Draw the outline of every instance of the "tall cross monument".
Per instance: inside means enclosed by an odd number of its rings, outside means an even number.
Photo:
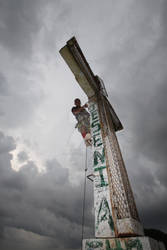
[[[124,128],[121,123],[113,108],[107,98],[107,93],[103,81],[96,75],[94,75],[82,52],[77,40],[73,36],[60,51],[60,53],[70,68],[74,75],[76,80],[87,96],[89,101],[90,122],[92,141],[92,146],[94,162],[93,170],[94,180],[94,200],[95,222],[95,239],[84,239],[82,243],[82,249],[85,250],[103,250],[116,249],[120,250],[129,249],[144,250],[159,249],[158,243],[148,237],[144,237],[143,228],[140,222],[134,198],[120,149],[116,135],[116,132]]]

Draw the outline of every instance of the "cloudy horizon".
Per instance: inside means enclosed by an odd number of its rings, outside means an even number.
[[[79,97],[83,103],[87,102],[87,98],[75,80],[73,75],[61,56],[59,51],[71,37],[75,36],[93,72],[103,78],[110,100],[125,129],[117,133],[118,138],[134,194],[141,221],[144,227],[158,229],[167,233],[167,201],[166,197],[167,189],[167,173],[166,169],[167,155],[167,118],[166,114],[167,98],[167,34],[167,2],[163,0],[152,0],[102,1],[42,0],[0,0],[0,149],[0,196],[1,200],[0,211],[0,250],[25,249],[52,249],[65,250],[80,249],[81,240],[82,208],[85,158],[85,148],[83,140],[75,128],[75,120],[71,112],[74,98]],[[85,237],[94,237],[93,193],[92,184],[88,182],[87,187],[85,223]],[[91,171],[91,153],[89,149],[89,171]]]

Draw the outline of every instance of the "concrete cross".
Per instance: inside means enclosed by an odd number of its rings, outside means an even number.
[[[92,71],[82,52],[77,40],[73,36],[60,51],[60,53],[73,73],[76,80],[87,96],[89,101],[90,122],[92,141],[92,148],[94,160],[93,172],[94,178],[94,200],[95,222],[95,235],[96,239],[88,239],[83,240],[83,249],[102,249],[151,249],[150,241],[148,237],[139,237],[144,235],[143,228],[140,222],[133,195],[120,149],[116,135],[116,131],[123,129],[122,125],[112,106],[107,98],[107,93],[103,81],[96,75]]]

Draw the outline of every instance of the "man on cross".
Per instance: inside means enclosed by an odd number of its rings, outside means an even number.
[[[88,104],[81,106],[81,102],[80,99],[76,98],[74,101],[75,106],[74,107],[73,106],[71,110],[76,119],[78,123],[76,124],[76,128],[78,128],[78,130],[81,134],[85,141],[86,146],[91,146],[91,142],[90,125],[90,114],[84,109],[88,107]]]

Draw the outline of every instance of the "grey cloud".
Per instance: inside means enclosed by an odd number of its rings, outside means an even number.
[[[7,84],[7,82],[4,76],[2,75],[4,74],[0,74],[0,94],[1,96],[5,96],[8,95],[8,91],[9,91]]]
[[[44,81],[43,76],[43,72],[40,71],[37,64],[43,62],[47,65],[49,58],[44,57],[48,55],[53,55],[53,51],[56,51],[57,35],[60,22],[59,16],[65,11],[63,7],[65,2],[60,3],[60,1],[48,1],[38,0],[34,1],[18,0],[10,1],[12,0],[3,1],[5,0],[0,0],[0,34],[1,32],[0,42],[2,54],[0,78],[0,115],[1,129],[21,127],[29,122],[35,113],[41,102],[44,98],[44,92],[41,86]],[[54,20],[50,19],[50,14],[56,18]],[[48,44],[44,40],[49,40]]]
[[[13,0],[15,1],[7,0],[0,0],[0,32],[1,34],[0,43],[6,50],[10,52],[12,56],[16,59],[20,59],[25,62],[28,59],[32,59],[31,56],[33,56],[40,51],[45,56],[47,56],[46,60],[48,60],[50,55],[56,50],[56,44],[62,37],[61,31],[61,27],[68,24],[68,14],[71,8],[69,4],[59,0],[54,1],[50,0],[49,1],[39,0],[28,0],[30,1],[22,0]]]
[[[161,180],[157,175],[157,169],[162,167],[161,165],[157,167],[155,162],[153,160],[152,162],[146,158],[144,158],[142,154],[138,157],[136,152],[136,158],[132,158],[126,162],[128,171],[136,202],[139,213],[142,223],[146,228],[150,228],[150,227],[159,229],[165,231],[167,230],[166,225],[165,217],[166,211],[166,193],[167,189],[163,184]],[[143,158],[142,161],[138,158]],[[152,219],[150,218],[153,214]]]
[[[69,169],[61,167],[61,166],[55,159],[50,161],[49,161],[46,163],[47,167],[47,171],[49,171],[49,172],[54,174],[54,177],[55,183],[60,185],[61,184],[67,182],[68,178],[69,180],[69,175],[68,170]],[[61,171],[58,170],[62,169],[61,170]]]
[[[1,138],[2,157],[0,157],[0,163],[1,173],[6,172],[0,175],[1,184],[0,195],[1,200],[0,217],[1,224],[4,228],[9,227],[26,230],[42,236],[50,237],[55,239],[55,245],[58,244],[58,248],[63,245],[65,249],[76,249],[80,246],[81,232],[82,200],[83,188],[83,184],[74,186],[70,183],[68,169],[64,168],[55,160],[48,161],[46,165],[46,173],[40,174],[37,170],[37,168],[33,162],[29,161],[17,172],[11,169],[10,162],[11,157],[10,156],[9,151],[14,148],[14,140],[10,137],[6,137],[1,133]],[[91,212],[90,211],[86,214],[88,222],[89,221]],[[87,231],[91,232],[90,222],[87,226]],[[3,246],[5,238],[0,243]],[[88,205],[91,204],[89,200]],[[90,205],[87,207],[91,209]]]
[[[1,155],[8,154],[8,152],[9,152],[15,149],[15,144],[14,139],[10,136],[5,136],[1,131],[0,133],[0,153]]]
[[[43,93],[36,82],[27,80],[27,76],[25,74],[22,84],[21,83],[21,79],[17,78],[13,80],[9,79],[1,72],[0,73],[0,89],[1,87],[0,100],[1,105],[0,108],[0,116],[1,128],[10,128],[19,127],[23,124],[27,123],[28,122],[30,118],[32,118],[35,113],[36,109],[40,103],[43,97]],[[36,92],[35,89],[39,89]]]
[[[19,162],[23,162],[27,160],[28,158],[28,156],[26,152],[22,151],[18,153],[17,157],[19,161]]]
[[[16,56],[28,57],[31,55],[33,48],[33,43],[41,27],[41,6],[44,1],[34,1],[16,0],[12,1],[10,0],[6,1],[2,0],[0,2],[0,23],[1,21],[0,29],[1,37],[0,41],[2,45],[10,51]]]
[[[165,47],[167,46],[167,34],[166,36],[167,25],[166,20],[167,22],[167,2],[165,1],[163,1],[163,3],[162,8],[163,6],[162,10],[163,8],[162,13],[163,28],[163,40],[161,41],[161,45]]]
[[[7,227],[4,231],[4,237],[5,238],[1,239],[1,250],[4,250],[13,249],[14,246],[16,248],[14,249],[22,250],[26,250],[30,249],[34,250],[41,249],[57,249],[58,246],[55,240],[52,238],[41,236],[40,235],[31,233],[21,229]],[[61,250],[64,248],[58,248]]]

